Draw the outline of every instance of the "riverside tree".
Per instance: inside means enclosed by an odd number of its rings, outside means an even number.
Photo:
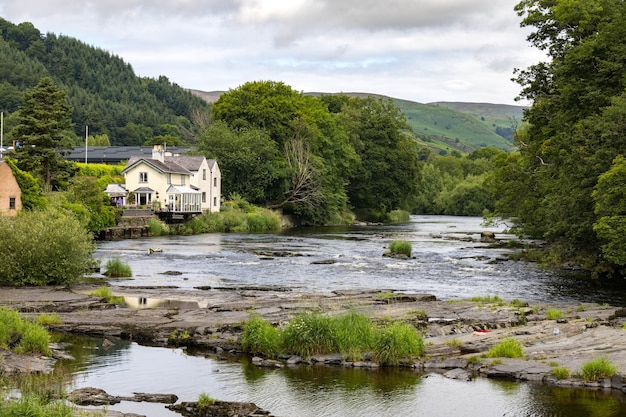
[[[12,136],[18,144],[16,151],[19,168],[31,173],[41,179],[47,189],[57,188],[65,184],[73,171],[73,166],[58,153],[73,148],[71,115],[72,109],[67,103],[67,97],[64,91],[60,90],[49,77],[43,77],[34,88],[25,92],[24,97],[24,104],[19,109],[17,115],[17,123],[12,132]]]
[[[609,170],[618,155],[626,155],[625,101],[626,75],[626,26],[622,23],[626,11],[626,3],[620,0],[523,0],[515,8],[522,19],[522,26],[535,28],[528,38],[533,45],[547,54],[547,60],[517,72],[517,82],[522,86],[521,97],[532,101],[532,106],[525,114],[526,128],[518,134],[519,153],[500,161],[496,182],[499,199],[495,208],[500,216],[514,218],[521,233],[552,242],[553,254],[564,260],[576,258],[602,272],[616,270],[615,261],[626,259],[622,254],[604,250],[614,234],[611,229],[620,230],[622,222],[608,221],[616,213],[607,210],[601,195],[610,183],[608,176],[598,189],[598,180]]]

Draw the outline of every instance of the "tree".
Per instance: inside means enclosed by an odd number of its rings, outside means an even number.
[[[62,157],[58,152],[71,148],[71,108],[67,103],[67,98],[65,93],[57,87],[49,77],[44,77],[34,88],[26,92],[24,98],[24,105],[19,108],[17,116],[18,124],[14,127],[12,135],[19,143],[16,154],[20,168],[41,178],[47,189],[63,184],[71,174],[72,168],[71,164]]]
[[[600,176],[608,170],[617,155],[626,154],[626,144],[620,122],[624,107],[622,94],[626,87],[626,80],[623,69],[626,65],[626,28],[623,24],[623,17],[626,12],[626,3],[620,0],[523,0],[515,7],[522,19],[522,25],[536,28],[527,38],[534,46],[546,52],[548,60],[517,72],[516,80],[522,86],[521,97],[532,101],[532,106],[525,114],[526,127],[516,135],[520,153],[511,157],[499,168],[500,176],[494,183],[501,199],[497,204],[498,215],[515,217],[520,233],[547,240],[563,259],[585,257],[591,265],[598,259],[602,244],[594,225],[597,221],[592,194]]]
[[[238,129],[231,128],[224,122],[217,121],[207,126],[200,134],[198,140],[199,151],[208,158],[217,160],[222,174],[222,191],[223,195],[237,194],[253,204],[264,204],[269,200],[279,198],[280,194],[277,190],[282,189],[282,183],[286,181],[285,160],[280,154],[277,144],[263,131],[254,127]]]

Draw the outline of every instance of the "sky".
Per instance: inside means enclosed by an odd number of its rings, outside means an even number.
[[[365,92],[425,103],[440,101],[480,102],[525,105],[529,103],[514,101],[522,88],[511,80],[514,68],[526,68],[544,58],[526,39],[531,30],[520,27],[520,18],[513,9],[520,0],[0,0],[0,17],[15,24],[30,22],[43,33],[69,36],[118,56],[131,65],[138,76],[156,78],[163,75],[181,87],[206,91],[232,90],[247,82],[263,80],[280,81],[301,92]]]

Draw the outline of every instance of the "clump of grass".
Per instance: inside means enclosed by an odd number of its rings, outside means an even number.
[[[467,358],[467,365],[475,365],[481,362],[482,358],[478,355],[473,355],[475,356],[469,356],[471,357]]]
[[[582,367],[582,378],[586,381],[596,381],[601,378],[607,378],[613,376],[617,371],[617,367],[609,361],[611,360],[604,357],[600,357],[585,363]]]
[[[390,243],[388,253],[394,255],[405,255],[410,258],[412,251],[412,246],[410,242],[402,240],[395,240]]]
[[[101,286],[96,290],[89,293],[88,295],[103,298],[110,304],[124,304],[124,297],[120,296],[114,296],[110,288],[106,286]]]
[[[455,338],[444,342],[445,345],[452,347],[459,347],[463,346],[463,342],[460,340]]]
[[[329,316],[315,313],[303,313],[292,319],[282,333],[282,345],[287,352],[295,354],[304,358],[309,358],[313,355],[331,353],[337,351],[334,323]]]
[[[17,311],[9,309],[5,307],[0,307],[0,348],[9,350],[13,350],[18,353],[33,354],[41,354],[49,356],[51,353],[49,348],[50,336],[48,332],[41,326],[35,323],[24,320],[20,317]]]
[[[515,339],[511,337],[508,337],[503,340],[497,344],[492,347],[487,353],[487,357],[492,358],[500,357],[513,358],[520,358],[524,356],[524,349],[520,342]]]
[[[206,408],[214,404],[217,400],[211,397],[207,394],[203,392],[204,393],[200,393],[197,400],[197,404],[199,408]]]
[[[379,362],[383,365],[398,365],[401,359],[413,356],[422,356],[425,352],[425,345],[423,339],[414,327],[402,322],[395,322],[380,329],[376,337],[374,352]]]
[[[569,369],[568,369],[564,367],[557,366],[553,367],[551,372],[558,380],[562,380],[568,378],[569,378],[570,374],[571,374]]]
[[[108,260],[105,266],[105,270],[104,275],[110,278],[119,278],[132,277],[132,271],[130,266],[118,258],[113,258]]]
[[[496,295],[491,296],[487,295],[489,296],[475,296],[470,298],[469,301],[473,302],[489,304],[493,304],[501,306],[505,304],[504,300],[500,297]]]
[[[410,213],[406,211],[402,210],[393,210],[387,214],[387,222],[392,223],[397,223],[406,222],[410,221]]]
[[[563,317],[563,313],[561,310],[557,309],[551,309],[553,308],[546,310],[546,319],[551,320],[556,320]]]
[[[355,311],[352,311],[340,317],[336,321],[336,344],[340,352],[346,359],[354,361],[362,359],[362,353],[372,348],[375,338],[375,331],[371,320],[366,316]]]
[[[22,395],[19,399],[13,400],[0,399],[0,416],[19,416],[48,417],[65,417],[79,415],[77,410],[69,404],[64,401],[56,400],[51,400],[35,395],[30,394],[26,395]]]
[[[510,306],[518,308],[528,307],[530,305],[526,302],[522,301],[518,299],[514,299],[509,302],[509,304]]]
[[[258,316],[254,315],[245,323],[241,339],[242,349],[246,352],[257,355],[261,355],[269,357],[276,357],[280,352],[280,331],[265,320]]]
[[[41,313],[43,314],[39,314],[36,318],[34,322],[42,326],[58,324],[63,324],[63,321],[60,316],[56,313]]]

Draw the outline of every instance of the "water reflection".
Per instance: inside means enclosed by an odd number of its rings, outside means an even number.
[[[202,391],[213,397],[231,401],[251,401],[278,416],[289,417],[346,417],[447,416],[487,417],[494,416],[581,417],[586,416],[609,417],[626,415],[626,406],[621,396],[595,391],[563,389],[536,384],[492,380],[481,378],[468,382],[450,380],[438,374],[421,375],[410,370],[366,369],[314,366],[269,370],[255,367],[246,359],[240,363],[223,361],[210,357],[188,355],[181,349],[152,348],[125,342],[116,343],[109,349],[101,348],[102,342],[98,341],[94,344],[90,341],[84,351],[91,354],[81,356],[82,365],[76,367],[73,388],[91,386],[101,388],[114,395],[130,395],[134,392],[176,393],[182,401],[194,401]],[[171,417],[176,415],[159,404],[135,403],[122,402],[108,409],[157,417]]]

